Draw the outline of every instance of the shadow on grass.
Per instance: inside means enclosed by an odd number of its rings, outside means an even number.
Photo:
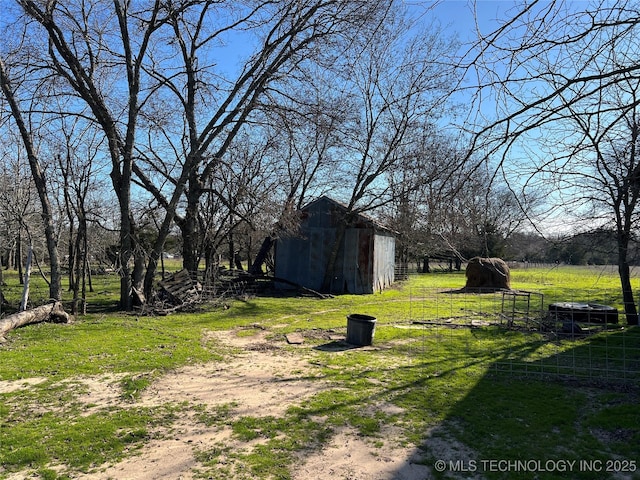
[[[363,348],[363,347],[355,345],[350,344],[345,341],[335,340],[330,342],[320,345],[313,347],[314,350],[325,352],[342,352],[350,350],[359,349]]]
[[[317,351],[329,353],[351,351],[349,356],[337,356],[336,364],[328,368],[330,372],[323,376],[323,381],[330,381],[354,383],[352,387],[330,392],[331,402],[311,402],[299,413],[311,417],[329,416],[344,409],[363,410],[364,406],[390,402],[408,410],[414,410],[420,419],[415,425],[424,422],[425,418],[441,416],[440,409],[449,401],[463,398],[468,390],[469,383],[473,384],[486,373],[487,366],[497,355],[502,356],[515,352],[525,357],[536,350],[539,344],[535,342],[514,346],[503,346],[500,350],[479,348],[471,351],[462,351],[453,344],[451,348],[439,339],[423,353],[412,354],[402,350],[403,345],[392,350],[388,348],[355,346],[342,341],[334,341],[313,347]],[[417,358],[408,365],[398,365],[390,355],[412,355]],[[481,342],[495,333],[491,334],[473,330],[468,332],[468,336]],[[361,383],[370,380],[377,388]],[[328,358],[328,366],[334,357]]]
[[[585,478],[639,478],[637,460],[640,456],[640,412],[637,407],[640,397],[640,328],[623,329],[573,341],[534,343],[531,348],[505,349],[493,352],[493,359],[473,387],[455,401],[441,422],[420,448],[434,478],[508,478],[525,479]],[[468,369],[467,365],[456,371],[452,368],[446,372],[452,383]],[[424,385],[416,384],[417,389],[428,385],[430,380],[425,378]]]
[[[338,416],[348,424],[364,406],[390,402],[404,409],[397,421],[409,426],[409,436],[418,447],[389,478],[407,479],[426,478],[553,479],[560,478],[637,478],[637,460],[640,456],[640,412],[637,407],[640,400],[640,329],[636,328],[602,332],[592,337],[550,342],[539,337],[505,330],[488,328],[470,330],[463,343],[447,340],[446,334],[438,333],[434,342],[422,341],[426,346],[422,351],[411,353],[417,361],[401,366],[373,367],[357,372],[360,382],[370,378],[383,388],[335,393],[330,402],[312,405],[298,413],[307,416]],[[340,341],[315,347],[326,352],[338,351],[346,345]],[[349,371],[336,373],[348,377]],[[516,337],[524,340],[517,344]]]

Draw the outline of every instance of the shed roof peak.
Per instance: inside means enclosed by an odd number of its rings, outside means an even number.
[[[311,210],[316,205],[324,203],[336,207],[344,213],[351,213],[354,215],[353,219],[368,224],[373,228],[377,230],[382,230],[394,233],[393,230],[389,228],[370,216],[358,211],[358,209],[349,210],[349,207],[343,203],[336,200],[326,195],[323,195],[310,202],[301,208],[301,211]]]

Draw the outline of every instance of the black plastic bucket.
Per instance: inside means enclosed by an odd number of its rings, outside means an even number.
[[[347,316],[347,334],[346,341],[350,344],[360,346],[365,346],[372,345],[375,331],[376,318],[368,315],[358,314],[351,314]]]

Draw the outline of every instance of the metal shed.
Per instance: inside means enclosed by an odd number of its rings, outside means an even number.
[[[347,208],[329,197],[323,196],[301,209],[301,220],[299,235],[281,238],[276,242],[275,253],[275,276],[313,290],[321,290],[330,253],[335,241],[340,222],[344,222]],[[391,231],[365,215],[356,215],[346,228],[345,234],[340,246],[332,274],[331,293],[341,293],[364,294],[382,290],[394,282],[395,252],[395,237]],[[275,284],[280,288],[292,288],[281,282]]]

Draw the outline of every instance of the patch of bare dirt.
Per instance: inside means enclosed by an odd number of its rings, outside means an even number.
[[[254,416],[258,417],[282,415],[290,405],[299,402],[321,390],[325,385],[316,378],[310,378],[312,366],[304,359],[281,352],[270,343],[263,340],[266,333],[249,337],[234,337],[227,332],[219,337],[225,344],[243,348],[244,352],[236,357],[233,362],[191,366],[181,368],[165,376],[149,387],[140,400],[143,405],[153,406],[167,403],[188,401],[195,404],[216,405],[233,405],[232,412],[235,417]]]
[[[431,477],[431,469],[421,463],[423,455],[418,449],[396,445],[388,438],[393,438],[391,432],[382,435],[385,439],[382,445],[375,445],[372,440],[360,437],[356,431],[345,427],[335,434],[331,441],[319,450],[301,459],[293,474],[294,480],[316,479],[321,480],[343,479],[364,480],[424,480]]]
[[[141,396],[135,405],[152,406],[186,402],[195,406],[202,405],[210,412],[224,405],[231,420],[246,416],[282,416],[288,407],[299,404],[330,385],[318,377],[317,367],[309,355],[295,355],[283,348],[285,344],[284,338],[277,340],[268,337],[269,332],[256,328],[254,332],[208,332],[205,340],[236,348],[240,352],[229,361],[182,367],[156,380]],[[192,480],[201,466],[196,454],[221,446],[236,452],[250,450],[256,443],[245,443],[232,436],[230,428],[225,426],[208,426],[198,420],[197,412],[191,412],[165,430],[157,432],[141,449],[119,463],[100,467],[94,473],[78,475],[72,478],[84,480]],[[379,442],[361,437],[352,429],[341,429],[326,445],[301,454],[293,472],[293,479],[420,480],[431,477],[431,468],[420,463],[422,451],[393,443],[395,427],[389,426]],[[112,406],[122,401],[118,376],[81,377],[70,381],[82,383],[84,389],[77,400],[87,404],[87,412]],[[0,381],[0,392],[12,388],[27,388],[29,383],[43,380],[34,379],[13,383]],[[389,414],[398,413],[398,407],[382,402],[374,408]],[[226,467],[233,473],[234,466],[231,461]]]
[[[114,465],[104,466],[95,473],[76,476],[77,479],[92,480],[190,480],[194,478],[193,469],[198,465],[194,456],[194,448],[207,448],[214,437],[215,432],[200,430],[189,421],[175,426],[175,437],[161,440],[155,439],[147,442],[138,454],[127,458]]]
[[[23,379],[8,381],[0,381],[0,393],[9,393],[14,391],[27,389],[34,385],[45,382],[48,379],[41,377],[32,377]]]

